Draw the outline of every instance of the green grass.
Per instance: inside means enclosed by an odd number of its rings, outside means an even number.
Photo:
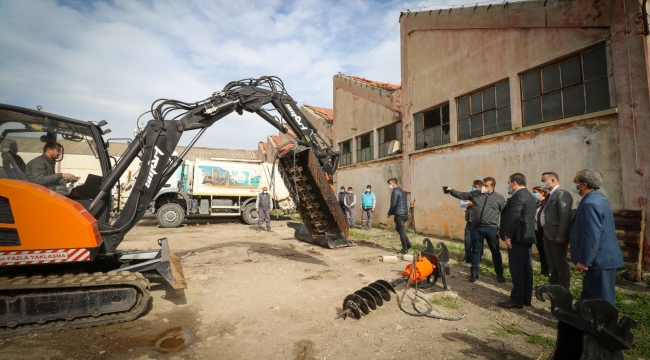
[[[524,333],[519,329],[512,325],[505,325],[504,328],[509,334],[519,335]]]
[[[507,335],[507,333],[503,331],[504,330],[493,325],[490,325],[490,327],[496,336],[501,337],[506,337]]]
[[[365,239],[367,240],[372,239],[373,236],[360,230],[350,229],[349,232],[349,236],[359,239]]]
[[[457,310],[461,308],[460,304],[457,303],[456,299],[453,298],[449,296],[443,296],[429,301],[433,304],[445,307],[453,310]]]
[[[542,345],[550,347],[554,347],[555,345],[555,341],[546,337],[539,335],[533,335],[528,337],[527,342],[534,344]]]
[[[619,311],[619,316],[625,315],[637,321],[638,325],[637,329],[633,329],[634,339],[633,344],[631,349],[623,352],[626,359],[637,359],[639,358],[650,359],[650,294],[642,292],[634,292],[630,293],[616,292],[616,306]]]

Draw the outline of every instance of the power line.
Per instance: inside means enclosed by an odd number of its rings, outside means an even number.
[[[381,43],[399,24],[399,21],[386,35],[379,40],[376,44],[355,60],[350,64],[344,68],[341,72],[345,72],[348,68],[355,64],[355,63],[366,55]],[[303,101],[303,105],[305,103],[315,96],[319,93],[332,82],[331,78],[327,83],[314,94],[307,99]]]

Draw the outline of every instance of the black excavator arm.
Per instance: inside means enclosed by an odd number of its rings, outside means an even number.
[[[287,93],[281,80],[275,76],[231,82],[208,98],[194,103],[189,103],[161,98],[152,104],[152,118],[136,136],[119,161],[104,178],[99,193],[90,206],[90,210],[112,189],[131,163],[140,155],[141,166],[132,191],[117,220],[113,224],[99,223],[104,246],[99,255],[111,255],[119,245],[127,232],[142,218],[150,202],[176,170],[189,150],[206,130],[217,121],[233,112],[241,114],[245,111],[255,113],[282,132],[287,133],[290,127],[298,142],[279,155],[286,160],[280,159],[280,172],[292,195],[294,202],[302,202],[301,216],[315,219],[306,221],[307,229],[311,235],[347,242],[347,227],[332,191],[333,175],[338,167],[339,153],[332,150],[320,137],[317,130],[301,112],[296,103]],[[183,133],[190,130],[199,131],[183,152],[177,156],[172,155]],[[263,106],[272,105],[281,118],[273,117]],[[301,158],[305,166],[299,166]]]

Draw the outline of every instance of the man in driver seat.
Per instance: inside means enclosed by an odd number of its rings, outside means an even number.
[[[61,145],[52,140],[48,140],[43,147],[43,154],[40,156],[33,159],[27,163],[25,170],[25,175],[34,183],[50,188],[55,189],[59,186],[64,186],[69,182],[75,182],[80,178],[70,173],[55,173],[55,161],[61,154]]]

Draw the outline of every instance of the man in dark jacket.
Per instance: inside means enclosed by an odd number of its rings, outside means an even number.
[[[50,188],[55,188],[58,186],[64,186],[69,182],[74,182],[80,179],[78,176],[66,173],[55,173],[55,161],[61,154],[61,145],[49,139],[43,147],[43,154],[40,156],[35,158],[28,162],[25,168],[25,175],[34,183]]]
[[[267,231],[271,232],[270,218],[270,214],[273,209],[273,201],[267,187],[264,185],[262,192],[258,194],[256,201],[256,210],[258,214],[258,223],[257,232],[261,232],[263,222],[266,221],[266,227]]]
[[[483,186],[480,191],[462,192],[446,187],[444,190],[452,196],[462,200],[470,200],[473,205],[470,213],[471,231],[471,265],[469,282],[475,282],[479,277],[478,271],[483,253],[483,241],[486,241],[491,252],[498,283],[504,283],[505,279],[503,273],[502,256],[499,248],[499,240],[497,234],[500,214],[506,203],[505,197],[495,191],[496,180],[490,176],[483,179]]]
[[[539,245],[544,246],[549,273],[549,283],[553,285],[562,285],[565,289],[570,290],[570,284],[571,274],[567,256],[569,229],[572,217],[572,210],[573,198],[569,191],[561,188],[559,182],[559,176],[553,172],[546,172],[542,174],[542,184],[548,188],[549,192],[540,209],[538,221],[542,226],[544,237],[544,243]]]
[[[606,199],[596,192],[602,182],[602,177],[595,170],[585,169],[577,173],[572,184],[572,191],[577,193],[582,197],[571,223],[569,232],[571,259],[577,270],[585,273],[581,299],[594,299],[603,298],[615,306],[615,284],[616,270],[624,265],[622,253],[617,239],[612,211]]]
[[[509,266],[513,284],[513,288],[508,301],[498,303],[499,306],[510,309],[531,305],[533,285],[532,262],[532,246],[536,241],[534,225],[537,204],[535,199],[526,187],[526,177],[520,173],[515,173],[509,177],[508,183],[509,191],[512,195],[501,213],[499,234],[501,239],[505,241],[508,251]]]
[[[396,231],[399,233],[402,249],[398,252],[405,255],[412,246],[406,234],[404,225],[408,218],[408,207],[406,194],[398,185],[398,181],[395,177],[388,180],[388,184],[392,191],[390,205],[388,212],[388,218],[394,215],[395,227]]]

